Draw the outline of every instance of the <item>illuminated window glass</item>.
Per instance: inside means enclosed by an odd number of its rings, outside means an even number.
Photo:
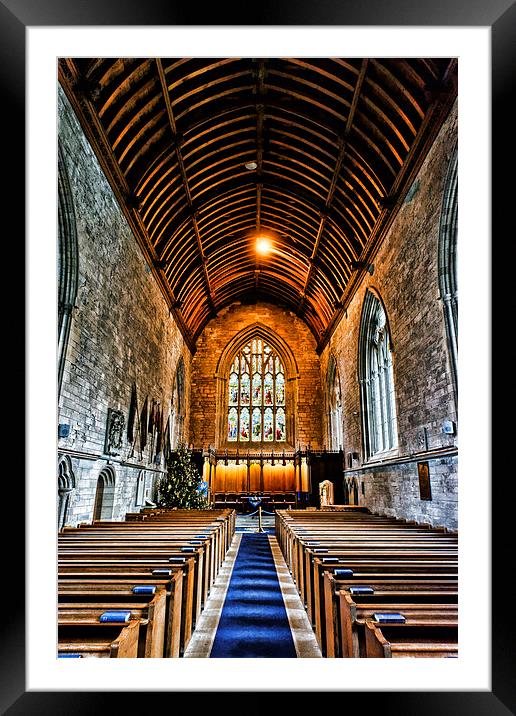
[[[362,408],[365,454],[367,458],[384,453],[397,447],[397,427],[394,380],[390,337],[385,312],[380,302],[371,292],[367,292],[365,299],[360,330],[359,374]]]
[[[228,420],[228,441],[237,441],[237,425],[238,421],[237,416],[237,409],[233,407],[229,409]]]
[[[230,368],[228,382],[228,417],[227,440],[233,442],[286,442],[285,377],[282,361],[272,348],[259,338],[253,338],[236,355]]]

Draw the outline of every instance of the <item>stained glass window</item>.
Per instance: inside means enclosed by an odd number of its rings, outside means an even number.
[[[285,390],[285,376],[282,361],[272,348],[259,338],[253,338],[235,356],[229,372],[228,387],[228,425],[227,440],[233,442],[286,442]]]
[[[229,409],[228,420],[228,441],[237,441],[237,409],[233,407]]]
[[[249,441],[249,408],[242,408],[240,415],[240,441]]]

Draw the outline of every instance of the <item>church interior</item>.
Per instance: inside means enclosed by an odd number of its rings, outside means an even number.
[[[58,350],[58,413],[56,518],[58,534],[58,658],[458,658],[458,294],[457,289],[458,63],[455,58],[238,57],[216,58],[76,58],[61,58],[58,64],[57,248]]]

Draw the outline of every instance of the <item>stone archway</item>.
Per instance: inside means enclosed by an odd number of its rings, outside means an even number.
[[[282,362],[285,374],[285,387],[286,447],[292,448],[296,445],[297,425],[297,411],[299,372],[296,360],[292,351],[284,339],[279,336],[262,323],[255,322],[242,330],[229,341],[222,353],[217,365],[215,376],[217,381],[216,402],[216,419],[215,442],[218,447],[228,447],[226,440],[226,419],[228,403],[228,378],[231,364],[235,356],[244,345],[255,338],[259,338],[271,346],[280,358]]]
[[[66,455],[60,459],[58,467],[58,530],[61,530],[66,524],[72,491],[75,489],[76,484],[75,475],[72,466],[70,457]]]
[[[98,479],[93,514],[93,521],[104,520],[111,520],[113,516],[115,491],[115,484],[116,478],[114,470],[110,465],[102,470]]]
[[[58,145],[58,235],[59,239],[58,248],[58,391],[60,391],[71,324],[72,314],[77,295],[79,255],[76,222],[73,200],[63,150]]]

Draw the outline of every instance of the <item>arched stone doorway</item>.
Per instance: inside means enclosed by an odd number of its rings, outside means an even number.
[[[100,473],[97,484],[93,514],[93,521],[104,520],[111,520],[113,516],[115,492],[115,473],[113,468],[108,466]]]

